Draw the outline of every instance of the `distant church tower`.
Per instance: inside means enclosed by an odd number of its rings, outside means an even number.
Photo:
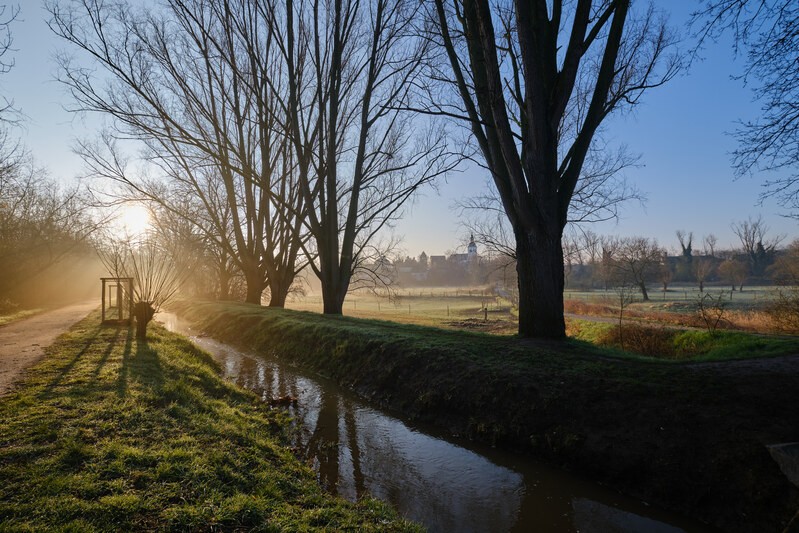
[[[472,233],[470,241],[467,248],[468,256],[468,260],[476,259],[477,257],[477,248],[476,243],[475,243],[473,234]]]

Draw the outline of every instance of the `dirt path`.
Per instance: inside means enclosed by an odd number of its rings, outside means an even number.
[[[97,300],[68,306],[20,320],[0,327],[0,397],[11,390],[26,368],[36,363],[43,357],[45,348],[51,344],[55,339],[59,335],[98,306]]]

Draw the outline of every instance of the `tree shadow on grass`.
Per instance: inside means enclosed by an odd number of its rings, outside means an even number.
[[[98,338],[103,331],[110,327],[100,325],[95,328],[92,333],[87,336],[84,344],[71,360],[64,365],[57,369],[57,375],[45,386],[43,391],[39,395],[39,399],[47,399],[52,398],[55,394],[55,389],[59,387],[76,366],[87,354],[95,343],[98,342]],[[111,326],[116,330],[109,339],[105,349],[99,358],[95,372],[93,377],[96,377],[102,367],[107,361],[117,343],[123,328],[122,326]]]
[[[123,353],[121,366],[117,383],[117,395],[124,398],[127,394],[132,381],[148,389],[160,391],[164,383],[163,370],[158,351],[149,345],[146,340],[138,339],[133,343],[134,339],[131,332],[128,337]]]
[[[128,386],[128,372],[129,374],[128,363],[132,347],[133,337],[133,330],[130,328],[126,337],[126,340],[122,355],[120,367],[117,380],[116,390],[119,397],[124,397],[126,394]]]

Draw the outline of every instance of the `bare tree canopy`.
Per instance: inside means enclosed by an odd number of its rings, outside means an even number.
[[[0,75],[9,72],[14,65],[14,59],[9,57],[9,54],[12,50],[13,39],[11,31],[11,26],[19,12],[19,7],[11,6],[3,3],[0,7]],[[6,95],[1,95],[0,100],[3,102],[0,105],[0,122],[14,122],[14,108],[13,101],[9,100]]]
[[[773,262],[775,250],[784,239],[783,235],[769,235],[770,228],[763,221],[761,216],[754,219],[750,217],[744,221],[733,223],[731,228],[741,242],[741,248],[749,261],[750,271],[753,276],[763,276],[767,267]]]
[[[260,303],[265,286],[270,288],[270,305],[282,306],[297,272],[306,264],[298,259],[303,239],[301,229],[302,199],[296,179],[293,156],[276,117],[285,104],[280,71],[275,68],[276,44],[257,5],[243,0],[175,0],[139,9],[126,4],[91,0],[67,0],[49,3],[51,29],[82,55],[78,58],[64,53],[59,57],[61,81],[70,89],[78,110],[96,112],[113,118],[113,129],[96,142],[83,142],[79,148],[91,175],[107,178],[126,184],[130,197],[155,203],[195,224],[208,238],[213,238],[246,277],[248,302]],[[157,175],[156,179],[130,169],[119,149],[119,140],[137,140],[143,148],[142,158]],[[185,210],[183,198],[196,197],[200,209]],[[100,66],[100,74],[89,66]]]
[[[747,279],[750,271],[747,262],[738,259],[728,258],[719,265],[718,270],[719,274],[723,280],[727,281],[731,286],[731,291],[735,291],[736,286],[738,286],[739,290],[743,292],[743,286]]]
[[[8,151],[8,147],[2,146],[5,139],[0,139],[0,162],[0,258],[0,300],[6,299],[24,282],[33,278],[59,262],[73,252],[80,250],[100,223],[92,216],[89,198],[79,187],[66,188],[60,187],[37,166],[31,157],[16,146]]]
[[[270,291],[270,305],[283,305],[296,275],[308,263],[322,281],[326,313],[339,313],[354,271],[384,254],[376,236],[401,214],[403,205],[419,187],[449,170],[459,159],[451,154],[441,127],[411,112],[414,87],[430,48],[414,27],[421,6],[417,1],[347,0],[324,2],[261,0],[170,0],[141,10],[125,4],[95,0],[53,0],[48,3],[53,31],[71,44],[91,66],[100,66],[101,76],[68,54],[61,56],[61,79],[71,91],[78,109],[111,116],[113,129],[99,141],[79,146],[92,174],[124,183],[133,199],[149,201],[192,222],[230,256],[247,281],[247,302],[259,303],[265,287]],[[143,158],[154,177],[130,172],[118,142],[134,139],[144,146]],[[187,195],[199,200],[190,210],[183,207]]]
[[[430,44],[419,36],[414,26],[424,4],[406,0],[341,0],[317,3],[287,1],[267,2],[271,28],[282,47],[288,86],[286,131],[292,142],[300,187],[307,208],[305,223],[314,240],[312,268],[321,281],[325,314],[339,314],[355,271],[380,259],[388,251],[377,245],[376,235],[400,216],[404,203],[423,185],[452,169],[460,157],[451,153],[442,128],[433,121],[422,121],[411,109],[415,107],[414,86],[420,83]]]
[[[607,115],[636,104],[646,90],[663,84],[675,75],[680,65],[670,51],[674,42],[663,19],[651,8],[636,12],[627,0],[596,2],[581,0],[575,2],[547,1],[493,3],[486,0],[435,0],[432,16],[448,66],[432,77],[452,81],[457,104],[446,100],[430,111],[465,119],[489,170],[514,234],[520,292],[519,331],[521,336],[564,338],[563,297],[564,280],[562,238],[572,204],[579,190],[594,139]]]
[[[157,312],[174,297],[189,273],[176,267],[174,260],[175,256],[151,235],[146,234],[135,239],[129,236],[118,238],[108,236],[97,243],[98,252],[102,261],[113,276],[119,278],[133,278],[133,294],[128,296],[134,300],[134,314],[137,325],[137,338],[146,339],[147,326]]]
[[[633,286],[640,290],[643,300],[648,301],[647,283],[656,279],[661,272],[666,253],[655,240],[642,237],[632,237],[620,239],[611,257],[608,258],[614,272],[613,277],[614,284],[618,286]]]
[[[677,230],[675,233],[677,237],[681,250],[682,256],[686,258],[690,261],[692,256],[693,246],[693,232],[687,232],[684,230]]]
[[[736,133],[739,145],[733,154],[733,163],[740,176],[763,170],[777,171],[785,175],[766,182],[767,190],[763,196],[773,196],[793,212],[793,216],[799,216],[799,95],[799,70],[795,61],[799,54],[799,4],[794,0],[705,0],[701,8],[693,14],[692,23],[701,45],[706,39],[716,39],[725,32],[733,33],[735,52],[746,56],[746,68],[739,78],[753,88],[754,95],[761,104],[762,115],[759,120],[743,122]]]

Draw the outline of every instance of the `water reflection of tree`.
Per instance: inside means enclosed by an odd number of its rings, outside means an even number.
[[[355,412],[355,407],[352,402],[341,399],[335,394],[327,394],[319,389],[319,411],[313,431],[306,448],[307,457],[315,463],[320,483],[329,491],[338,494],[340,490],[345,490],[345,481],[351,480],[355,495],[345,494],[341,495],[358,499],[366,494],[366,485],[363,473]],[[343,471],[346,465],[342,464],[341,449],[349,450],[352,471]]]
[[[365,481],[361,466],[361,456],[358,441],[358,433],[355,419],[354,406],[352,402],[346,402],[344,412],[344,420],[353,469],[353,478],[356,498],[359,499],[364,496],[366,492]]]
[[[316,425],[307,446],[307,456],[315,460],[318,471],[318,477],[321,485],[332,493],[337,494],[339,475],[339,433],[338,400],[337,395],[329,395],[320,389],[320,406]]]
[[[239,385],[252,390],[264,390],[264,383],[261,382],[256,361],[252,358],[242,356],[238,362],[238,372],[237,381]]]

